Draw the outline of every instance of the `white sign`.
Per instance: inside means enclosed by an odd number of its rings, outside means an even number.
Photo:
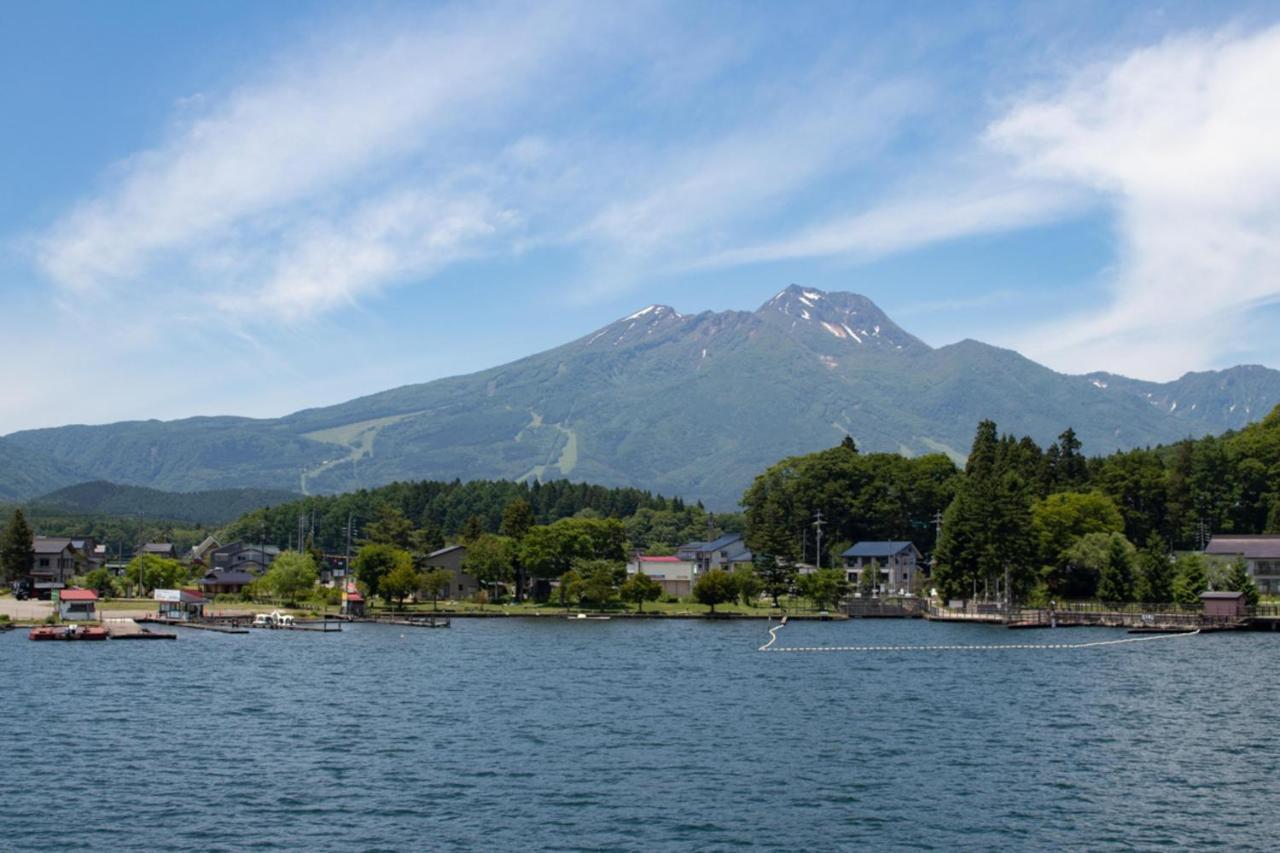
[[[181,591],[174,589],[156,589],[154,592],[154,600],[161,602],[181,602]]]

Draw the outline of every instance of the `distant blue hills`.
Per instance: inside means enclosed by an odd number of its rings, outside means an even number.
[[[1010,351],[970,340],[934,349],[908,333],[863,295],[790,286],[753,312],[735,311],[682,314],[667,306],[650,306],[575,341],[490,370],[384,391],[334,406],[305,410],[277,419],[209,417],[28,430],[0,438],[0,499],[27,499],[88,480],[183,492],[250,487],[299,493],[333,493],[409,479],[568,479],[643,488],[730,508],[754,475],[780,458],[833,445],[850,433],[863,450],[919,454],[939,451],[961,460],[980,418],[1046,444],[1071,425],[1092,455],[1240,428],[1280,403],[1280,372],[1256,365],[1189,374],[1171,383],[1151,383],[1109,374],[1063,375]]]

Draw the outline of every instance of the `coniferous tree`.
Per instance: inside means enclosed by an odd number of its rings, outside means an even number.
[[[34,567],[34,550],[33,545],[34,535],[21,509],[15,509],[0,541],[0,569],[6,582],[16,581],[28,576]]]
[[[1126,602],[1132,600],[1134,589],[1132,547],[1120,534],[1113,534],[1108,547],[1107,559],[1100,571],[1097,592],[1098,599],[1109,602]]]
[[[1157,534],[1152,533],[1145,547],[1139,556],[1139,577],[1137,598],[1141,601],[1155,603],[1170,603],[1173,599],[1174,569],[1165,543]]]
[[[1208,575],[1204,558],[1198,554],[1189,554],[1177,560],[1177,572],[1173,585],[1173,599],[1179,606],[1190,609],[1199,609],[1202,603],[1199,595],[1208,588]]]
[[[1253,606],[1257,604],[1260,596],[1259,591],[1254,581],[1248,572],[1247,563],[1242,559],[1237,559],[1231,565],[1227,580],[1227,586],[1229,590],[1243,592],[1248,605]]]

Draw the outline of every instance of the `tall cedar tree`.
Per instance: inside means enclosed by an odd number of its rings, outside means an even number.
[[[6,582],[12,582],[27,577],[34,567],[33,531],[28,524],[21,509],[15,509],[0,541],[0,569]]]
[[[947,597],[967,597],[977,590],[994,590],[1007,575],[1013,584],[1015,596],[1025,594],[1033,578],[1032,567],[1036,546],[1030,511],[1030,494],[1026,483],[1018,473],[1002,462],[996,424],[985,419],[978,427],[964,476],[954,499],[944,515],[942,535],[936,552],[938,565],[934,580]]]

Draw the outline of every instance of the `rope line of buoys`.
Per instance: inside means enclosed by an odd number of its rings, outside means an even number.
[[[1199,635],[1199,628],[1194,631],[1079,643],[1047,643],[985,644],[909,645],[869,645],[790,647],[774,647],[778,631],[786,625],[786,616],[779,624],[769,630],[770,640],[757,650],[764,652],[781,652],[790,653],[813,652],[915,652],[970,651],[1031,650],[1069,650],[1166,640]]]

